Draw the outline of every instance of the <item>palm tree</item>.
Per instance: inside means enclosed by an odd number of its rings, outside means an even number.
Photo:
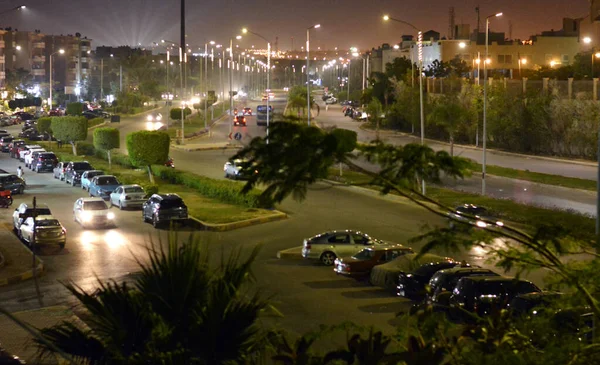
[[[88,329],[84,330],[70,323],[65,322],[41,331],[41,337],[36,340],[41,358],[59,352],[69,354],[78,364],[226,364],[238,364],[250,362],[257,356],[262,356],[269,337],[257,323],[260,315],[269,305],[259,291],[248,292],[246,285],[251,279],[250,267],[259,252],[258,247],[252,250],[249,256],[242,260],[241,251],[237,250],[215,267],[209,263],[209,249],[196,237],[191,237],[182,243],[178,243],[176,235],[171,235],[165,245],[152,243],[148,249],[149,263],[139,263],[142,273],[132,284],[100,283],[96,292],[88,292],[72,283],[65,285],[89,313]]]

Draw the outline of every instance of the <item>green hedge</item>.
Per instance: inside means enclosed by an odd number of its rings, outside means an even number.
[[[217,180],[191,173],[177,170],[163,166],[154,166],[153,171],[158,177],[173,184],[179,184],[194,189],[203,196],[216,199],[223,202],[232,204],[245,206],[251,208],[272,208],[272,203],[262,201],[259,190],[254,190],[246,194],[241,194],[242,184],[225,180]]]
[[[77,146],[78,154],[85,156],[95,156],[96,149],[95,149],[93,144],[89,142],[83,141],[77,143]]]
[[[93,118],[88,121],[88,128],[102,124],[105,122],[104,118],[100,117],[96,118]]]

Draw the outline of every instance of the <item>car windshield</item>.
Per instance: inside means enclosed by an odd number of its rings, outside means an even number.
[[[114,177],[103,177],[97,179],[97,185],[117,185],[119,184],[118,180]]]
[[[125,193],[144,193],[144,190],[140,187],[129,187],[125,188]]]
[[[42,153],[44,154],[40,154],[39,157],[45,159],[53,159],[57,157],[52,153]]]
[[[73,169],[76,170],[89,170],[93,169],[91,165],[89,163],[83,162],[78,162],[73,164]]]
[[[94,177],[99,175],[103,175],[105,173],[102,171],[97,171],[93,172],[88,172],[87,177],[89,179],[93,178]]]
[[[169,199],[161,201],[160,206],[165,209],[174,208],[185,207],[185,205],[182,199]]]
[[[371,250],[365,249],[352,256],[352,257],[357,260],[368,260],[372,258],[374,254],[375,253]]]
[[[83,207],[84,210],[103,210],[108,209],[108,206],[102,201],[92,201],[88,202],[84,202]]]
[[[496,282],[488,282],[484,284],[479,286],[478,291],[478,295],[501,295],[510,294],[514,295],[519,294],[525,294],[539,291],[539,289],[532,284],[527,282],[505,282],[500,281]]]
[[[36,211],[37,215],[50,215],[51,213],[49,209],[47,208],[37,208]],[[26,212],[27,215],[33,215],[33,208],[28,208]]]
[[[55,227],[60,226],[60,224],[58,220],[54,219],[47,219],[43,220],[37,220],[36,222],[36,226],[41,227]]]

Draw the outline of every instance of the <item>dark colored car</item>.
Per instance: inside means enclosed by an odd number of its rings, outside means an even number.
[[[464,205],[456,207],[454,211],[448,214],[450,218],[450,226],[453,226],[455,220],[461,222],[467,223],[478,226],[484,228],[488,226],[492,226],[493,224],[484,222],[484,220],[488,222],[495,222],[495,226],[501,227],[505,224],[494,215],[494,214],[483,207],[470,204],[464,204]]]
[[[70,162],[59,162],[55,167],[53,170],[53,177],[62,181],[64,179],[65,175],[66,168],[69,163]]]
[[[412,248],[399,245],[383,245],[379,246],[374,246],[366,248],[354,255],[349,257],[337,258],[334,263],[334,272],[340,275],[356,278],[363,278],[368,276],[374,266],[388,262],[408,253],[413,253]]]
[[[32,170],[38,173],[47,171],[52,173],[54,169],[58,163],[58,159],[53,152],[43,152],[39,153],[36,159],[34,159],[31,165]]]
[[[25,130],[18,135],[20,139],[21,138],[27,139],[31,141],[39,141],[44,140],[44,136],[38,132],[36,128],[31,128]]]
[[[23,146],[25,146],[26,142],[25,141],[21,139],[17,139],[12,141],[9,146],[9,151],[10,157],[14,158],[18,158],[19,154],[18,153],[19,148]]]
[[[547,291],[540,292],[535,292],[518,295],[514,297],[508,305],[507,308],[514,317],[521,317],[539,313],[539,311],[544,311],[554,302],[561,298],[564,294],[559,292]],[[532,313],[535,309],[536,313]]]
[[[453,268],[460,264],[458,262],[451,260],[440,260],[436,262],[425,263],[411,272],[401,272],[398,276],[398,281],[396,293],[399,296],[411,299],[422,299],[426,296],[425,288],[435,273],[441,270]],[[465,263],[460,266],[467,267],[469,266]]]
[[[162,223],[166,223],[172,221],[179,221],[184,223],[188,218],[188,209],[184,202],[178,194],[154,194],[142,205],[142,217],[145,223],[146,222],[150,221],[155,228],[158,228]]]
[[[451,317],[458,319],[470,320],[470,316],[465,312],[470,312],[479,316],[485,316],[493,312],[506,308],[513,298],[518,295],[542,291],[530,281],[500,276],[480,276],[478,277],[464,277],[459,280],[449,299],[449,308]]]
[[[472,267],[457,267],[438,271],[434,274],[429,282],[430,291],[426,299],[431,304],[435,306],[447,307],[449,298],[451,295],[459,280],[464,277],[483,276],[498,276],[500,275],[491,270],[482,268]]]
[[[10,190],[14,194],[23,194],[26,187],[25,181],[21,178],[14,174],[0,174],[0,187],[2,187],[2,190]]]
[[[234,126],[238,125],[241,126],[247,126],[246,119],[243,115],[237,115],[239,116],[235,116],[233,122]]]
[[[86,171],[95,169],[86,161],[81,162],[71,162],[66,166],[64,176],[65,183],[69,183],[73,186],[77,186],[76,185],[81,183],[81,175]]]
[[[2,152],[9,152],[10,150],[10,144],[16,139],[12,136],[6,136],[1,138],[0,139],[0,147]]]
[[[37,127],[37,121],[33,120],[29,120],[25,122],[22,127],[22,131],[24,131],[28,129],[35,128]]]
[[[101,109],[93,109],[85,111],[95,115],[97,117],[101,117],[107,119],[105,118],[110,118],[111,114],[106,112]]]
[[[25,112],[17,112],[12,115],[16,115],[20,121],[34,120],[34,116],[32,114]]]

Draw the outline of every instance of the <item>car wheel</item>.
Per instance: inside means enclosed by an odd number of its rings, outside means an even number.
[[[158,228],[160,223],[157,215],[155,213],[152,218],[152,224],[154,228]]]
[[[92,197],[93,197],[92,193],[90,192],[89,191],[89,196]]]
[[[19,195],[20,194],[24,194],[24,186],[21,185],[18,190]]]
[[[85,190],[85,188],[81,183],[81,189],[84,190]]]
[[[124,209],[121,201],[119,200],[118,206],[119,210],[123,210]]]
[[[71,181],[71,184],[73,187],[77,185],[76,184],[73,178]]]
[[[39,167],[37,168],[36,169],[36,173],[40,173]]]
[[[65,245],[65,243],[60,243],[59,245],[60,249],[64,249]]]
[[[147,223],[148,221],[148,220],[144,211],[143,209],[142,211],[142,217],[143,223]]]
[[[322,254],[320,258],[321,263],[327,266],[333,265],[334,262],[336,258],[336,255],[332,252],[326,252]]]

